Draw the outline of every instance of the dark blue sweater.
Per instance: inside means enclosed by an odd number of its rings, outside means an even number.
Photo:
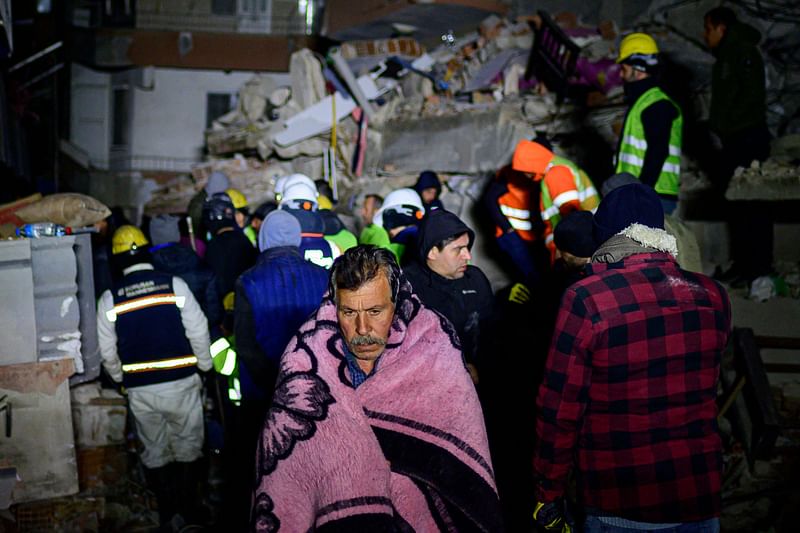
[[[235,320],[236,345],[240,363],[240,376],[244,395],[270,394],[277,374],[279,360],[291,338],[312,312],[316,310],[328,285],[328,271],[304,260],[297,247],[288,246],[269,249],[261,253],[255,266],[242,274],[236,285]],[[249,383],[257,386],[256,390],[250,389]]]

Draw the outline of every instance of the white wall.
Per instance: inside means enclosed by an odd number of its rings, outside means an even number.
[[[108,168],[109,152],[111,137],[111,74],[95,71],[73,62],[71,72],[70,140],[76,146],[87,153],[93,165],[102,168]]]
[[[204,132],[206,124],[206,101],[208,93],[236,93],[254,73],[238,71],[232,72],[197,70],[155,68],[153,90],[134,89],[131,146],[131,153],[134,168],[145,169],[168,169],[183,170],[188,167],[191,161],[201,161],[204,142]],[[270,73],[277,86],[290,84],[288,73]],[[162,160],[174,160],[173,166],[166,161],[163,165],[158,162]]]

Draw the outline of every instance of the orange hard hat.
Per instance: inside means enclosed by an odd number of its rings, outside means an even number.
[[[540,177],[544,174],[548,166],[554,158],[553,152],[537,142],[526,140],[522,140],[517,144],[512,161],[512,168],[517,171],[534,174]]]

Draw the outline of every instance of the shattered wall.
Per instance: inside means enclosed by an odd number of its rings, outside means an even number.
[[[174,159],[195,162],[202,161],[205,141],[203,133],[206,127],[207,98],[210,93],[229,94],[233,104],[238,90],[253,74],[242,72],[201,71],[181,69],[155,69],[153,86],[151,90],[136,89],[133,102],[131,154],[134,160],[133,169],[138,170],[162,169],[158,165],[158,160]],[[268,75],[276,86],[289,84],[288,75],[276,73]],[[174,170],[189,170],[189,165]]]

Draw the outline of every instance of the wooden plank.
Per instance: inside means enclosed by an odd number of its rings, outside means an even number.
[[[770,456],[782,424],[775,406],[769,382],[756,340],[752,328],[735,328],[734,333],[736,355],[747,382],[744,391],[744,395],[752,422],[748,451],[751,459]]]
[[[761,348],[787,349],[788,350],[800,350],[800,338],[796,337],[759,336],[758,334],[755,338],[756,344]]]

